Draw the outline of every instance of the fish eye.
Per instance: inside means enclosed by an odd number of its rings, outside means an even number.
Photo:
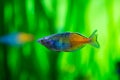
[[[42,42],[44,42],[43,38],[41,41]]]

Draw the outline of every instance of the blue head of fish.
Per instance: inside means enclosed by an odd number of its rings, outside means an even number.
[[[70,44],[63,41],[60,41],[57,37],[56,39],[52,37],[44,37],[46,38],[42,38],[37,41],[49,49],[56,51],[63,51],[69,48],[70,45],[68,45]]]
[[[47,37],[43,38],[42,38],[38,40],[38,42],[50,49],[52,48],[53,42],[52,40],[51,40]]]

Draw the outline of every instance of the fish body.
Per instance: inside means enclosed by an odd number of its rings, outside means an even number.
[[[0,43],[11,45],[20,45],[26,42],[31,41],[33,40],[33,36],[29,34],[24,33],[20,32],[22,33],[16,33],[10,34],[0,37]]]
[[[84,46],[84,45],[89,43],[94,46],[98,48],[99,46],[98,42],[97,41],[97,36],[95,34],[96,31],[94,31],[92,35],[88,38],[78,33],[67,32],[63,33],[55,34],[42,38],[38,39],[38,43],[39,42],[43,45],[49,49],[56,51],[66,51],[64,52],[72,51],[76,50]]]

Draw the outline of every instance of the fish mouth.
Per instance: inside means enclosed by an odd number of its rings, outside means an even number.
[[[42,43],[43,41],[43,39],[38,39],[37,42]]]
[[[45,38],[41,38],[36,41],[42,44],[43,44],[47,41],[45,40],[48,40],[48,37],[43,37]]]

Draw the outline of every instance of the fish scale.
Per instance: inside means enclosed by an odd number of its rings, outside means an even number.
[[[98,48],[99,46],[98,42],[97,41],[97,36],[95,35],[96,31],[97,30],[95,30],[92,35],[88,38],[78,33],[65,32],[65,33],[54,34],[49,36],[43,37],[45,38],[41,38],[37,41],[39,42],[43,45],[47,47],[47,48],[52,50],[55,51],[66,51],[64,52],[72,51],[76,50],[82,47],[86,44],[90,44],[95,47]],[[53,43],[51,44],[47,42],[49,42]]]

